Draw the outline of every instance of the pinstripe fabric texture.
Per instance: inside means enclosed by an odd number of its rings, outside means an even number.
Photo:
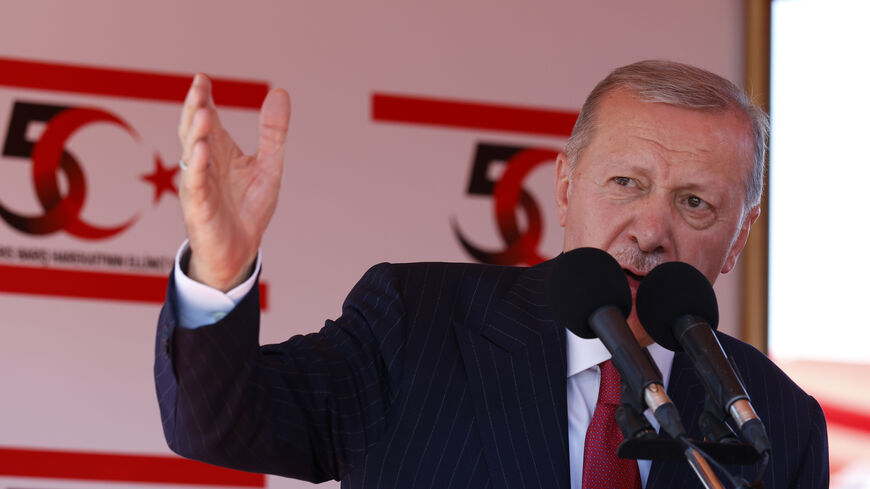
[[[159,319],[156,346],[155,378],[164,432],[170,447],[181,455],[219,465],[316,481],[340,479],[344,488],[568,488],[565,332],[554,320],[544,295],[549,263],[527,269],[466,264],[423,263],[400,265],[379,264],[367,272],[345,300],[342,316],[315,333],[293,337],[280,344],[258,347],[259,324],[257,288],[218,324],[192,330],[176,327],[173,284]],[[744,344],[723,336],[721,340],[744,373],[757,410],[768,425],[776,452],[764,487],[827,487],[827,459],[824,420],[818,406],[760,354]],[[702,407],[703,391],[686,356],[677,354],[669,388],[688,425],[694,423]],[[648,488],[699,487],[686,465],[657,463],[652,466]]]
[[[803,391],[764,355],[753,347],[721,333],[716,334],[729,357],[733,360],[742,376],[746,389],[759,416],[765,424],[773,449],[773,456],[762,480],[764,488],[827,488],[829,484],[829,467],[826,424],[820,405]],[[700,440],[701,434],[696,422],[703,411],[704,388],[694,371],[689,356],[679,352],[675,356],[670,378],[669,395],[679,410],[690,437]],[[661,462],[652,464],[647,487],[701,487],[686,463]],[[753,466],[726,466],[731,473],[740,474],[750,482],[754,479],[757,468]]]

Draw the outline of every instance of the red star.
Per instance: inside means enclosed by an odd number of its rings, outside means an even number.
[[[164,167],[162,162],[159,156],[155,154],[154,161],[154,171],[149,174],[144,174],[140,176],[141,180],[146,181],[154,185],[155,190],[154,199],[155,204],[159,201],[164,192],[171,192],[177,196],[178,190],[174,183],[174,178],[180,169],[177,165],[168,169]]]

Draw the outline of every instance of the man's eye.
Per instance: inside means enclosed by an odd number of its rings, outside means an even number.
[[[615,177],[614,180],[618,185],[626,187],[633,186],[634,182],[632,178],[628,177]]]
[[[695,195],[689,195],[685,197],[683,202],[686,207],[693,211],[698,212],[706,212],[711,210],[712,208],[711,204],[699,197]]]
[[[683,197],[679,204],[684,217],[687,221],[691,225],[697,229],[705,229],[712,225],[716,219],[716,210],[711,204],[700,197],[691,194]]]

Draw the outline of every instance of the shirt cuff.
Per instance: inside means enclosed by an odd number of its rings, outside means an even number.
[[[187,276],[181,267],[182,259],[190,253],[189,241],[185,240],[176,254],[173,274],[176,287],[175,294],[178,318],[178,325],[188,329],[192,329],[213,324],[219,321],[229,313],[251,290],[256,283],[256,279],[261,267],[261,253],[258,251],[254,269],[250,276],[242,283],[226,293],[196,281]]]

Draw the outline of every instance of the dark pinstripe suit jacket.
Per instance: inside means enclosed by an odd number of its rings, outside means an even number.
[[[340,319],[328,321],[321,332],[292,338],[281,344],[258,347],[258,298],[253,291],[220,323],[193,331],[176,327],[172,289],[159,319],[155,376],[165,435],[171,448],[182,455],[220,465],[316,481],[340,478],[344,488],[569,488],[567,437],[565,331],[554,322],[544,293],[549,264],[526,269],[465,264],[424,263],[374,266],[347,296]],[[742,372],[752,399],[771,436],[775,454],[763,480],[766,488],[827,488],[828,468],[825,421],[819,406],[758,351],[723,334],[721,341]],[[686,355],[676,354],[668,390],[691,432],[702,408],[703,390]],[[646,488],[700,487],[686,463],[654,462]],[[756,467],[745,467],[745,476],[751,481]]]

